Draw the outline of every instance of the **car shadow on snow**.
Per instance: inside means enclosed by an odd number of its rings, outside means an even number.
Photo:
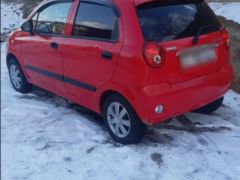
[[[24,94],[20,96],[18,96],[19,99],[23,99],[37,101],[49,103],[53,105],[57,108],[59,107],[63,107],[71,109],[78,113],[80,115],[93,122],[98,125],[102,128],[104,129],[104,125],[103,118],[98,114],[90,110],[75,103],[69,101],[63,98],[45,90],[39,87],[34,86],[33,89],[30,94]]]
[[[178,117],[175,119],[170,119],[163,123],[153,127],[150,127],[143,141],[143,145],[155,143],[160,144],[170,144],[174,141],[174,137],[170,134],[166,133],[162,133],[162,130],[181,131],[185,131],[191,133],[215,132],[217,133],[223,131],[230,131],[232,128],[221,126],[203,126],[199,123],[193,123],[189,118],[184,115]],[[98,114],[79,105],[71,102],[65,99],[43,89],[34,86],[33,90],[30,95],[22,95],[17,98],[23,99],[44,102],[49,103],[53,105],[58,108],[58,107],[62,107],[71,109],[78,113],[79,115],[84,117],[98,126],[105,131],[106,131],[104,124],[103,118]],[[110,143],[116,147],[121,147],[122,145],[113,142],[110,137],[105,141],[101,144],[106,144]],[[180,123],[171,123],[176,120]],[[92,149],[88,151],[92,152]],[[106,135],[107,137],[107,132]]]
[[[161,124],[158,126],[156,127],[161,128],[168,129],[172,130],[185,131],[192,133],[210,132],[220,132],[225,130],[230,131],[231,131],[231,129],[230,127],[222,126],[215,126],[214,124],[210,126],[205,126],[198,122],[192,122],[187,116],[183,115],[181,115],[176,118],[180,125],[169,124],[168,122],[166,123]],[[171,121],[170,119],[169,123]],[[214,115],[213,113],[212,115]]]
[[[216,125],[213,123],[210,125],[205,125],[198,122],[194,122],[186,116],[182,115],[175,118],[167,120],[167,121],[153,127],[149,128],[149,130],[145,138],[145,143],[150,142],[164,144],[171,144],[174,140],[174,139],[176,132],[180,132],[181,131],[190,133],[197,136],[202,133],[208,132],[213,133],[220,133],[224,131],[232,131],[231,127],[224,126],[220,126]],[[199,135],[199,143],[205,146],[206,142],[202,140]]]

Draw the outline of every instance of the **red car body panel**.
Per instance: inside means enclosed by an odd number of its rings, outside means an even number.
[[[120,17],[118,18],[119,30],[119,39],[117,43],[89,40],[71,37],[72,28],[79,1],[74,0],[64,31],[64,37],[58,37],[40,36],[35,33],[32,35],[21,30],[14,32],[9,39],[7,47],[8,55],[14,55],[19,62],[29,82],[48,90],[86,107],[96,112],[101,113],[101,101],[104,94],[108,92],[117,92],[127,99],[143,122],[150,125],[156,124],[164,121],[170,118],[193,110],[203,106],[221,97],[229,89],[232,77],[232,69],[229,62],[229,50],[224,47],[221,31],[200,36],[200,40],[195,46],[212,43],[217,43],[217,62],[192,69],[184,70],[180,69],[179,59],[176,55],[179,50],[192,47],[191,38],[187,38],[166,42],[160,43],[166,52],[169,47],[175,46],[174,50],[166,54],[164,66],[157,68],[152,68],[146,62],[143,56],[143,47],[144,41],[136,14],[135,6],[148,0],[136,0],[129,1],[115,0],[115,6],[120,10]],[[113,53],[113,57],[111,61],[102,60],[101,51],[109,51]],[[164,111],[160,114],[155,114],[155,107],[161,103],[164,107]],[[57,42],[59,46],[58,50],[49,48],[52,42]],[[44,72],[41,74],[35,71],[31,70],[34,66]],[[45,71],[50,73],[51,77],[43,75]],[[28,17],[30,18],[38,8]],[[85,87],[81,89],[78,85]]]

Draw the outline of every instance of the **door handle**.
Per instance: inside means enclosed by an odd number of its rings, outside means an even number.
[[[55,42],[51,42],[50,46],[52,47],[50,48],[57,49],[58,49],[58,44]]]
[[[102,57],[107,60],[111,60],[113,55],[111,52],[107,51],[103,51],[101,54]]]

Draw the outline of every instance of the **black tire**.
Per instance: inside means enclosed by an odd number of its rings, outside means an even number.
[[[108,132],[114,141],[115,141],[122,144],[133,144],[140,143],[145,135],[147,131],[147,126],[141,122],[141,121],[134,110],[128,102],[121,96],[117,94],[113,94],[108,97],[103,106],[103,112],[104,122]],[[111,128],[108,119],[108,109],[111,107],[109,106],[115,103],[118,103],[122,105],[124,107],[128,114],[127,113],[127,117],[129,117],[130,127],[128,130],[129,131],[127,136],[123,137],[120,137],[115,134]],[[122,131],[120,127],[120,131]]]
[[[32,86],[31,84],[27,82],[26,78],[22,70],[20,65],[19,64],[16,59],[12,58],[11,58],[8,63],[9,76],[11,81],[11,83],[13,87],[16,91],[24,94],[28,93],[32,90]],[[19,86],[16,86],[13,81],[15,81],[12,78],[10,70],[13,65],[19,72],[18,75],[19,79],[20,77]]]
[[[222,97],[209,104],[198,109],[193,112],[195,112],[203,114],[211,114],[222,106],[224,98],[225,97]]]

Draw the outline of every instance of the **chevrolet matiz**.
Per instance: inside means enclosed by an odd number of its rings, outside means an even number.
[[[146,133],[148,126],[159,124],[173,117],[192,111],[209,114],[216,110],[222,105],[224,94],[229,90],[232,77],[232,70],[229,59],[230,45],[228,34],[206,2],[202,0],[116,0],[46,0],[41,3],[29,16],[20,28],[11,34],[7,42],[7,55],[6,59],[10,78],[13,88],[20,93],[29,93],[33,85],[43,88],[102,115],[108,132],[115,141],[124,144],[140,143]]]

